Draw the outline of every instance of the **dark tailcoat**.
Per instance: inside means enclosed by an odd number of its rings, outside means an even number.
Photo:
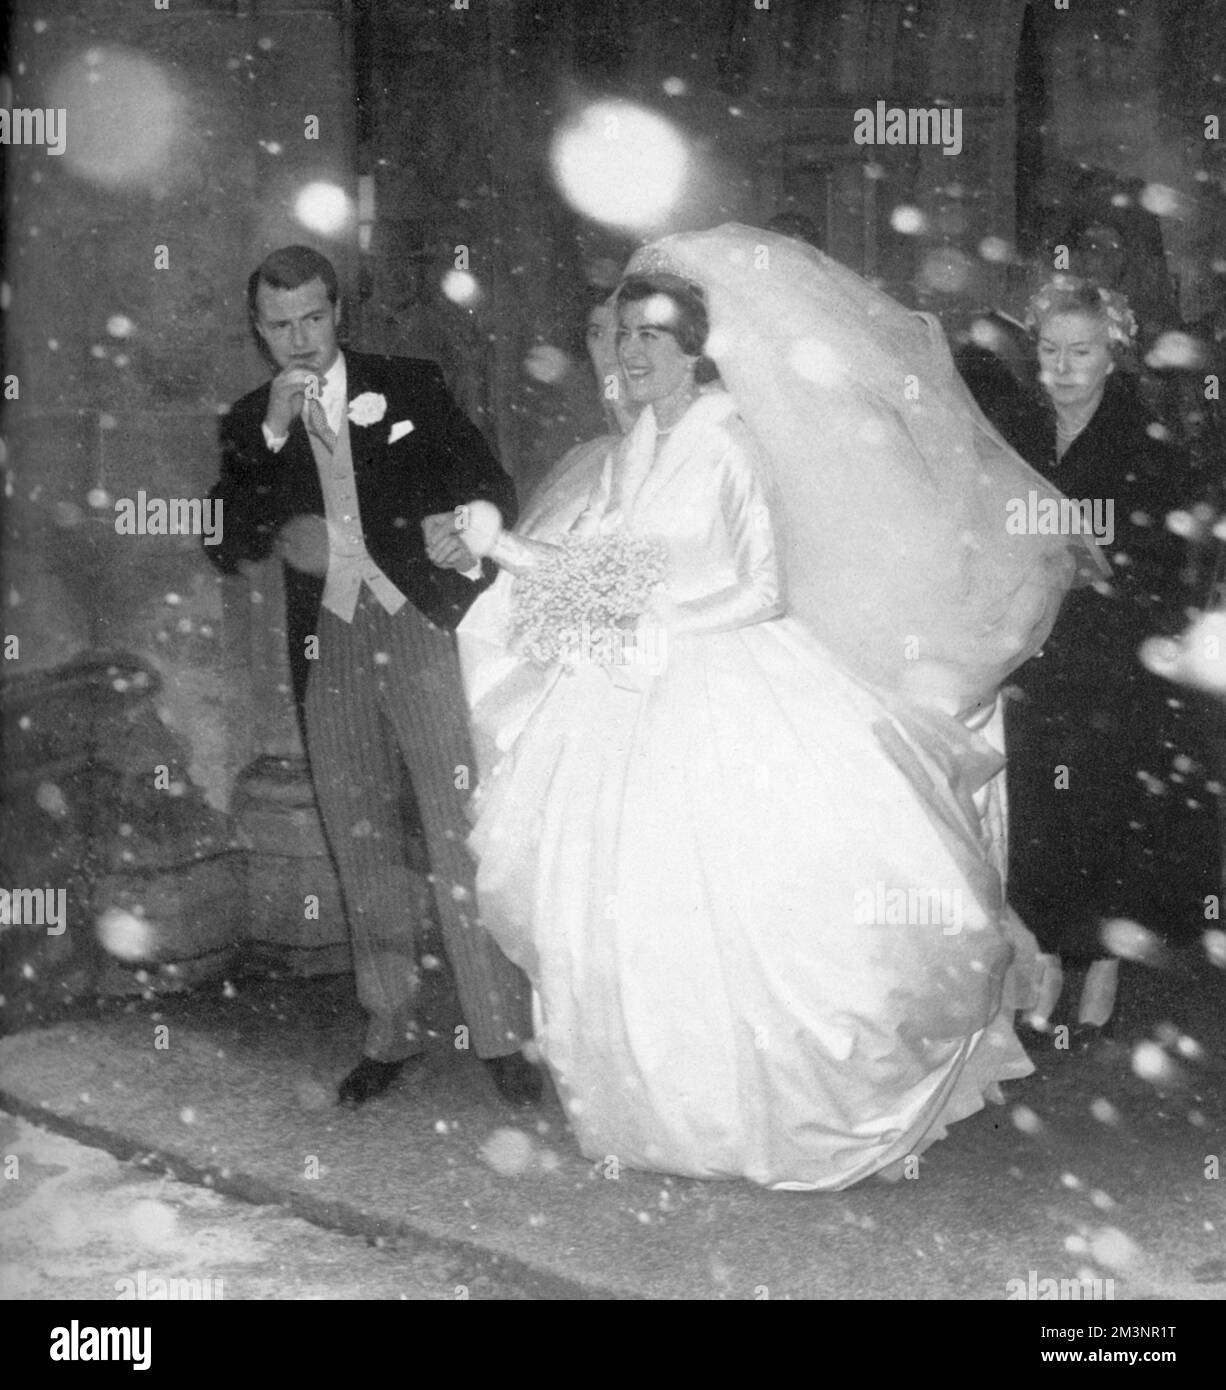
[[[454,403],[435,364],[423,360],[371,355],[345,350],[349,402],[366,392],[382,395],[387,404],[383,419],[366,427],[350,423],[349,434],[365,544],[374,562],[432,624],[453,630],[477,595],[492,582],[495,568],[486,561],[479,582],[432,564],[426,554],[421,519],[479,498],[496,504],[509,528],[517,513],[513,483],[498,465],[480,433]],[[301,418],[296,418],[279,454],[267,449],[261,427],[267,410],[270,382],[239,399],[221,422],[222,470],[210,497],[223,502],[221,543],[205,550],[224,572],[235,573],[240,561],[266,559],[272,552],[278,530],[293,518],[326,514],[314,454]],[[311,665],[305,654],[305,638],[315,632],[325,576],[285,565],[288,641],[295,700],[302,706]],[[387,443],[393,423],[410,420],[414,428],[394,444]]]

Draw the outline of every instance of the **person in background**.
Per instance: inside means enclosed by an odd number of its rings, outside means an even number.
[[[1084,978],[1075,1020],[1084,1031],[1104,1028],[1113,1014],[1120,964],[1109,948],[1115,920],[1127,918],[1163,938],[1202,921],[1204,900],[1219,892],[1217,808],[1188,708],[1137,657],[1145,639],[1182,630],[1192,595],[1183,585],[1184,543],[1166,524],[1181,500],[1181,461],[1139,401],[1133,379],[1117,368],[1136,334],[1136,323],[1124,297],[1092,282],[1060,276],[1033,297],[1026,320],[1035,337],[1044,408],[1036,420],[1028,459],[1069,497],[1089,504],[1113,571],[1109,581],[1070,593],[1043,651],[1018,671],[1006,718],[1010,820],[1009,899],[1044,949],[1048,971],[1033,1023],[1045,1029],[1062,991],[1065,965]]]
[[[572,528],[597,484],[609,454],[633,426],[641,407],[630,398],[614,344],[615,312],[611,298],[603,296],[591,304],[586,315],[584,341],[601,400],[607,432],[574,446],[557,461],[529,496],[517,528],[520,535],[536,539],[561,536]],[[456,631],[461,674],[472,711],[471,726],[478,768],[484,773],[498,757],[490,728],[504,724],[502,703],[496,692],[512,664],[506,653],[506,636],[510,615],[512,575],[501,571],[493,585],[475,600]],[[515,694],[518,705],[527,714],[540,691],[531,671],[524,687]],[[486,695],[494,695],[490,707],[483,703]]]

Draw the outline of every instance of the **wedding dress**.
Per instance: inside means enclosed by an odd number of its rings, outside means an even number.
[[[1006,1081],[1033,1070],[1012,1029],[1013,1010],[1028,1005],[1034,941],[1007,906],[983,801],[1003,758],[972,726],[991,705],[990,683],[1044,637],[1074,563],[1060,538],[972,561],[987,590],[960,589],[974,609],[939,613],[940,576],[915,578],[922,597],[890,595],[879,574],[891,558],[865,550],[860,559],[869,628],[810,621],[811,575],[803,576],[801,613],[794,602],[799,555],[829,521],[796,517],[797,485],[776,433],[750,428],[742,398],[717,389],[701,396],[661,442],[650,408],[609,457],[575,530],[595,535],[620,530],[667,544],[671,572],[657,614],[668,640],[659,669],[625,680],[598,665],[535,667],[506,649],[513,579],[478,599],[459,634],[484,768],[473,835],[480,917],[536,989],[539,1043],[583,1152],[593,1160],[700,1177],[742,1177],[777,1188],[838,1189],[913,1158]],[[878,606],[896,600],[929,623],[919,631],[932,660],[920,690],[903,675],[890,683],[894,616]],[[683,268],[710,296],[713,355],[730,385],[737,350],[761,348],[761,335],[726,341],[734,319],[720,312],[716,274]],[[896,439],[876,488],[895,485],[916,526],[940,521],[941,487],[917,516],[918,483],[899,486],[912,464]],[[822,505],[827,437],[805,440],[807,504]],[[782,239],[739,227],[720,230],[731,249]],[[872,533],[886,511],[901,536],[907,520],[883,493]],[[1010,486],[1039,479],[1009,455]],[[826,483],[838,482],[841,442],[833,440]],[[666,249],[691,249],[697,238],[669,238]],[[988,519],[972,538],[979,547],[991,539]]]

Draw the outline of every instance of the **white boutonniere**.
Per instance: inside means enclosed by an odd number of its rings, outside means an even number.
[[[399,440],[414,430],[415,426],[411,420],[406,419],[393,423],[387,442],[389,446],[395,444]]]
[[[348,410],[348,420],[353,424],[360,427],[367,427],[381,421],[386,414],[387,404],[385,397],[381,394],[370,392],[364,392],[356,397],[350,402]]]

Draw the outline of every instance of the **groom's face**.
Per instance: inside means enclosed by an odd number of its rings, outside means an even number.
[[[293,289],[277,288],[261,281],[256,292],[257,329],[280,372],[295,367],[307,369],[324,376],[335,360],[338,350],[336,335],[340,317],[340,305],[329,302],[327,290],[322,280],[317,277]]]

